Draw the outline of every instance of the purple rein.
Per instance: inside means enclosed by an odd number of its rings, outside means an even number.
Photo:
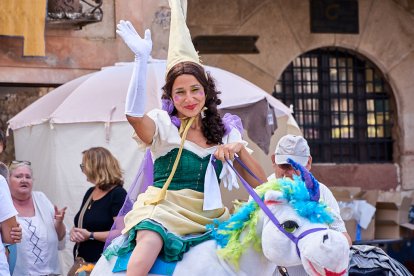
[[[319,202],[320,196],[319,184],[318,182],[310,172],[304,167],[290,158],[286,159],[291,166],[296,170],[300,171],[301,178],[304,182],[306,186],[309,193],[310,199],[312,201],[314,201]]]

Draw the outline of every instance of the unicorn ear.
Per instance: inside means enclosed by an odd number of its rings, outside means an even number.
[[[278,191],[271,190],[267,192],[266,191],[264,198],[265,204],[268,205],[269,203],[272,204],[282,204],[287,203],[287,201],[284,197],[282,192]]]

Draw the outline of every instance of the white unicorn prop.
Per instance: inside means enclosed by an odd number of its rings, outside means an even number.
[[[326,225],[333,221],[332,216],[324,203],[313,199],[312,193],[319,195],[318,183],[312,188],[299,177],[292,179],[277,179],[261,185],[255,189],[265,206],[260,207],[253,199],[240,206],[235,214],[228,221],[207,228],[212,229],[212,235],[215,239],[200,244],[190,249],[184,256],[183,260],[177,263],[173,275],[267,275],[272,275],[278,265],[287,267],[301,265],[309,275],[337,276],[346,275],[349,261],[349,244],[342,233],[329,229]],[[125,275],[125,271],[117,273],[112,272],[117,256],[107,260],[101,256],[91,275]],[[122,236],[114,240],[113,243],[126,238]],[[266,209],[272,213],[267,213],[262,209]]]

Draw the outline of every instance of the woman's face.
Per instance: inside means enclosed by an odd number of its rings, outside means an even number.
[[[86,176],[86,179],[87,181],[92,183],[88,176],[89,175],[85,172],[85,168],[87,160],[86,160],[85,156],[83,156],[81,165],[80,165],[82,173]]]
[[[28,166],[19,166],[12,171],[9,181],[10,181],[10,191],[13,197],[20,197],[23,195],[30,195],[32,191],[33,184],[32,173]]]
[[[203,86],[199,82],[193,75],[187,74],[183,74],[176,78],[172,87],[172,99],[175,107],[178,113],[178,117],[193,117],[199,114],[204,107],[206,98]]]

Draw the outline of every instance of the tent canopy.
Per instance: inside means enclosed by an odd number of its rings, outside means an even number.
[[[125,122],[124,109],[126,94],[134,63],[119,63],[114,66],[106,67],[100,71],[80,77],[65,84],[52,91],[19,113],[9,121],[9,127],[14,130],[24,127],[45,123],[54,124],[98,122],[110,123],[115,122]],[[230,72],[215,67],[205,66],[216,81],[217,89],[222,92],[220,96],[222,103],[218,108],[229,111],[253,105],[264,100],[273,111],[275,118],[288,117],[287,123],[290,127],[298,129],[297,125],[291,115],[291,110],[282,103],[254,84]],[[165,60],[159,60],[151,59],[148,64],[147,87],[147,111],[156,107],[161,108],[161,100],[162,88],[165,83],[164,77],[166,64]],[[267,154],[271,137],[276,126],[263,134],[266,143],[259,143],[249,135]],[[256,109],[249,111],[263,113],[261,119],[263,126],[268,126],[267,120],[270,111],[258,105]],[[247,129],[249,134],[257,129],[251,130]],[[253,124],[246,124],[247,128]],[[241,116],[244,124],[245,118]]]

